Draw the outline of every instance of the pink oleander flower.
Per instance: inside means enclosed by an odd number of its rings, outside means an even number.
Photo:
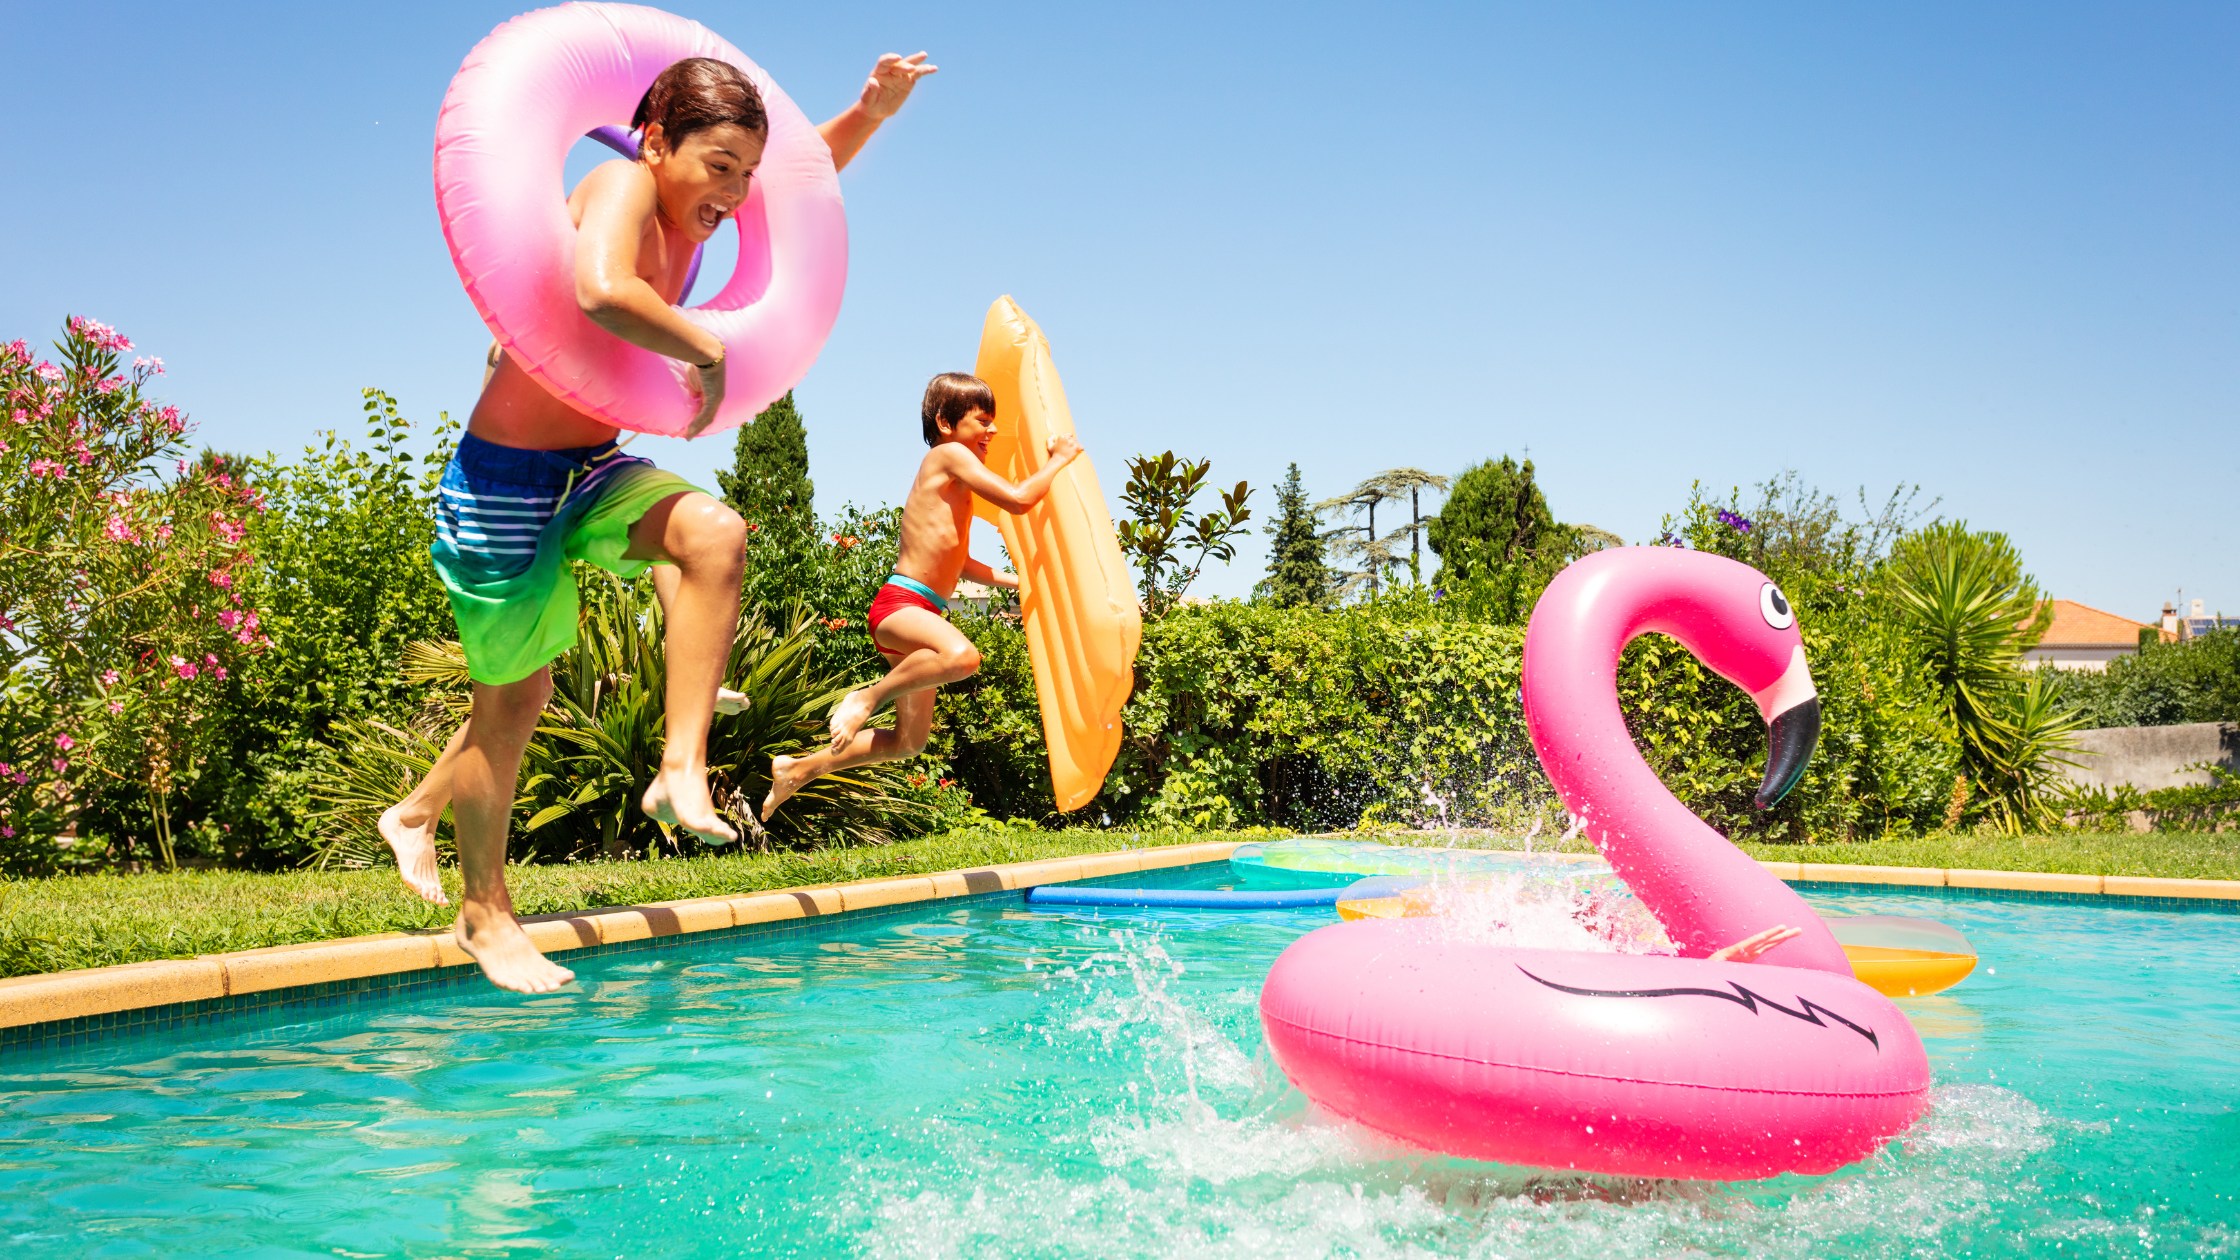
[[[93,385],[96,393],[105,396],[114,392],[126,384],[125,378],[119,376],[112,376],[98,381]]]
[[[199,672],[199,667],[180,656],[174,655],[169,658],[174,671],[180,679],[191,680],[195,678]]]
[[[239,545],[246,536],[246,527],[244,523],[230,520],[213,512],[213,528],[227,543]]]
[[[101,676],[101,681],[104,687],[113,687],[119,680],[121,673],[113,668],[104,672]]]
[[[224,630],[231,633],[239,626],[243,619],[243,614],[235,610],[228,609],[221,611],[216,615],[216,619]]]
[[[14,770],[12,764],[4,762],[0,762],[0,778],[6,777],[12,774]]]
[[[127,520],[121,516],[112,515],[105,524],[104,535],[112,541],[129,543],[138,541],[137,535]]]
[[[167,522],[159,525],[155,535],[158,541],[168,541],[173,535],[173,527]]]
[[[12,826],[0,825],[0,838],[13,839],[17,833]]]
[[[57,461],[42,458],[33,460],[28,467],[28,472],[32,477],[51,476],[58,479],[64,474],[64,466]]]
[[[30,354],[27,343],[21,339],[17,339],[8,343],[4,347],[0,347],[0,357],[9,362],[29,362]]]
[[[112,715],[120,715],[124,710],[124,705],[122,701],[112,700],[107,703],[107,710]]]
[[[133,349],[131,341],[112,327],[101,322],[87,317],[74,317],[68,322],[71,331],[84,337],[101,349],[115,351],[129,351]]]
[[[30,416],[27,411],[19,407],[13,409],[11,413],[11,421],[18,426],[28,423]]]
[[[213,667],[218,666],[219,662],[217,657],[212,653],[206,653],[204,659],[206,665]]]
[[[77,741],[68,733],[58,734],[55,740],[56,749],[66,752],[73,748]]]
[[[208,580],[212,585],[222,588],[231,588],[233,581],[233,577],[231,573],[224,570],[213,570],[208,575]]]
[[[78,462],[82,466],[90,465],[94,461],[94,456],[87,442],[82,438],[74,443],[73,450]]]
[[[184,427],[184,421],[177,407],[172,405],[166,405],[157,412],[157,417],[166,424],[170,432],[174,435],[181,433]]]
[[[219,681],[224,681],[227,677],[227,670],[222,666],[213,666],[212,671],[214,678]]]
[[[60,367],[50,362],[41,360],[33,369],[33,373],[39,380],[50,383],[58,383],[64,380],[65,374]]]
[[[12,630],[16,628],[16,623],[9,617],[0,613],[0,631]]]
[[[55,773],[59,774],[67,772],[69,765],[68,760],[63,758],[54,758],[51,764]]]
[[[136,357],[131,365],[137,374],[143,372],[147,375],[162,375],[165,371],[164,361],[160,357],[150,356]]]
[[[12,449],[5,441],[0,441],[0,454],[8,453]]]
[[[21,770],[17,770],[10,777],[11,781],[18,786],[23,786],[28,785],[28,777],[27,773]]]
[[[234,483],[230,475],[223,473],[214,473],[210,479],[212,483],[221,488],[231,488]]]

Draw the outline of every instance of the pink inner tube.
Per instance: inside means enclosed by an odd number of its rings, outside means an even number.
[[[735,216],[739,240],[738,268],[719,294],[685,314],[726,344],[727,394],[708,432],[743,424],[798,383],[816,359],[838,315],[847,267],[846,217],[829,149],[810,121],[769,76],[730,44],[692,21],[645,6],[573,3],[529,13],[502,24],[470,52],[450,85],[438,121],[434,166],[437,208],[453,261],[479,314],[512,358],[558,398],[601,421],[634,431],[682,435],[697,406],[684,387],[684,365],[634,346],[598,327],[576,306],[574,277],[576,233],[565,202],[564,163],[572,143],[595,127],[626,124],[651,80],[675,61],[699,55],[732,63],[757,85],[769,116],[770,139],[746,201]]]
[[[1818,704],[1787,598],[1753,568],[1718,556],[1669,548],[1626,548],[1587,557],[1558,575],[1536,607],[1527,633],[1523,683],[1528,729],[1553,784],[1605,857],[1687,957],[1517,949],[1466,941],[1443,919],[1365,919],[1319,929],[1285,949],[1262,988],[1261,1023],[1284,1074],[1322,1108],[1412,1143],[1462,1156],[1615,1175],[1723,1179],[1826,1172],[1871,1155],[1925,1111],[1931,1074],[1921,1041],[1896,1005],[1854,978],[1837,942],[1802,900],[1681,805],[1647,767],[1625,726],[1615,695],[1618,654],[1639,633],[1667,633],[1758,700],[1773,746],[1762,802],[1778,798],[1802,771],[1818,721]],[[1752,963],[1710,962],[1713,949],[1782,922],[1803,934]]]

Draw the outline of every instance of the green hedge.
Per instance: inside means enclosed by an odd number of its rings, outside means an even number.
[[[1525,733],[1519,687],[1524,629],[1456,616],[1424,592],[1410,591],[1333,611],[1223,601],[1183,607],[1146,625],[1121,753],[1089,818],[1215,828],[1255,825],[1320,828],[1382,823],[1557,830],[1564,819]],[[1809,774],[1790,798],[1768,814],[1750,808],[1765,756],[1765,729],[1749,699],[1668,640],[1648,637],[1630,648],[1621,675],[1621,705],[1646,757],[1686,803],[1724,831],[1768,840],[1850,839],[1929,830],[1949,812],[1958,758],[1931,699],[1910,674],[1902,643],[1879,625],[1863,594],[1802,583],[1791,595],[1807,613],[1807,649],[1823,694],[1824,732]],[[1008,619],[977,617],[963,623],[983,653],[981,673],[941,696],[935,749],[980,807],[1004,817],[1054,817],[1040,724],[1022,631]]]

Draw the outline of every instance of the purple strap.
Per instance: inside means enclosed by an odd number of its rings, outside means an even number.
[[[587,137],[606,145],[626,159],[635,161],[638,157],[640,149],[639,143],[628,129],[612,125],[602,125],[586,133]],[[689,264],[681,296],[688,297],[697,279],[702,259],[702,249],[696,245]]]

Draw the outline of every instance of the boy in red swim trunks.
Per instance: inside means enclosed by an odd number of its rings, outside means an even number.
[[[961,577],[1006,589],[1018,588],[1015,575],[996,572],[967,554],[974,494],[1013,514],[1023,514],[1047,495],[1058,473],[1081,452],[1071,435],[1051,439],[1047,463],[1016,486],[995,474],[984,464],[988,447],[997,432],[994,397],[985,382],[964,373],[943,373],[930,381],[921,408],[923,435],[930,448],[905,500],[897,569],[870,604],[868,619],[874,642],[891,666],[885,678],[845,696],[830,718],[830,746],[805,756],[773,758],[771,788],[759,812],[764,820],[806,783],[829,772],[917,755],[929,739],[935,689],[975,673],[981,660],[972,643],[946,619],[946,599]],[[896,706],[896,723],[892,730],[864,730],[866,721],[889,700]]]

